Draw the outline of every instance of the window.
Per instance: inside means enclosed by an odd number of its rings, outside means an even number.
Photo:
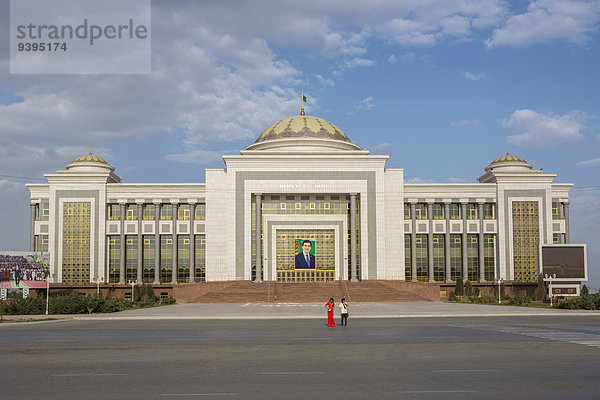
[[[178,207],[178,220],[190,220],[190,209],[189,204],[183,204]]]
[[[435,203],[432,205],[432,209],[433,219],[436,220],[440,220],[444,219],[444,205],[440,203]]]
[[[416,257],[417,279],[419,281],[426,282],[429,280],[428,251],[428,239],[427,235],[417,235],[415,242],[416,246]]]
[[[108,220],[120,220],[120,205],[118,204],[109,204],[108,209]]]
[[[405,234],[404,242],[405,250],[405,280],[409,281],[412,280],[412,271],[411,264],[412,260],[411,251],[411,235],[409,234]]]
[[[445,281],[445,250],[444,235],[433,235],[433,265],[434,281],[441,282]]]
[[[479,281],[479,262],[478,239],[478,235],[474,234],[469,234],[467,238],[467,262],[468,276],[468,280],[474,282]]]
[[[459,203],[451,203],[449,206],[449,219],[456,220],[462,219],[461,218],[461,211],[460,213],[461,208]]]
[[[427,215],[427,205],[424,203],[417,203],[415,207],[415,216],[417,220],[424,220],[428,218]]]
[[[129,220],[137,220],[138,216],[138,206],[134,204],[131,204],[126,207],[126,219]]]
[[[204,203],[199,203],[201,204],[197,204],[195,208],[195,215],[194,219],[197,220],[206,220],[206,204]]]
[[[153,204],[143,205],[143,220],[154,220],[155,218],[155,214],[156,206]]]
[[[466,209],[467,219],[472,220],[474,220],[478,218],[477,213],[477,204],[473,203],[469,203],[466,205]]]
[[[170,204],[163,204],[161,207],[161,214],[160,219],[163,220],[172,220],[173,218],[173,206]]]
[[[410,204],[408,203],[404,203],[404,219],[411,219],[411,215]]]
[[[483,204],[483,219],[489,220],[494,219],[495,219],[494,211],[494,207],[495,208],[493,203],[487,203]]]
[[[555,199],[552,202],[552,218],[553,220],[557,220],[564,219],[564,217],[562,213],[562,205],[560,201]]]
[[[450,255],[451,279],[455,281],[458,279],[462,279],[462,238],[460,234],[450,234]]]

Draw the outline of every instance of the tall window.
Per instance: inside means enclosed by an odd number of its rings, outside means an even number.
[[[178,207],[178,220],[190,220],[190,208],[188,204],[183,204]]]
[[[133,281],[137,280],[137,236],[126,236],[126,276],[125,278],[126,282]]]
[[[143,220],[154,220],[155,218],[155,214],[156,206],[153,204],[145,204],[143,210]]]
[[[463,277],[462,272],[462,238],[460,234],[450,234],[450,252],[451,274],[451,279],[455,281],[460,278],[462,280]]]
[[[42,201],[38,206],[38,215],[36,219],[36,220],[41,221],[48,221],[49,219],[49,202],[47,201]]]
[[[485,203],[483,206],[483,218],[487,220],[495,219],[494,208],[494,204],[492,203]]]
[[[127,206],[126,213],[126,219],[129,220],[137,220],[138,218],[138,205],[134,204],[131,204]]]
[[[154,282],[155,268],[155,236],[143,236],[143,279],[144,283],[150,283]]]
[[[411,215],[410,204],[408,203],[404,203],[404,219],[406,220],[411,219]]]
[[[474,234],[467,234],[467,260],[468,276],[468,280],[474,282],[479,281],[479,266],[478,235]]]
[[[108,207],[108,215],[107,219],[110,220],[120,220],[120,205],[118,204],[109,204]]]
[[[461,208],[459,203],[451,203],[449,206],[449,219],[456,220],[462,219],[461,218]]]
[[[173,244],[171,235],[161,235],[160,262],[160,283],[168,283],[172,281],[173,254]]]
[[[441,220],[445,218],[444,215],[444,205],[440,203],[435,203],[432,205],[432,209],[433,219],[436,220]]]
[[[537,201],[513,201],[512,206],[513,230],[513,253],[515,281],[520,282],[534,282],[538,279],[539,256],[540,231],[539,220],[539,209]]]
[[[206,253],[205,255],[206,244],[205,235],[195,235],[195,269],[194,278],[196,282],[201,282],[205,281],[206,277],[205,272],[205,267]]]
[[[560,201],[558,200],[552,200],[552,218],[553,220],[557,220],[564,219],[564,216],[562,212],[562,205]]]
[[[160,219],[163,220],[172,220],[173,218],[173,206],[170,204],[163,204],[161,207],[161,214]]]
[[[487,233],[484,237],[484,273],[486,281],[495,281],[495,261],[495,236]]]
[[[63,202],[62,250],[62,282],[65,284],[85,284],[90,282],[90,247],[91,225],[91,202]]]
[[[405,253],[404,251],[405,257],[405,280],[412,280],[412,270],[411,265],[412,261],[411,248],[411,235],[409,234],[405,234],[404,241]]]
[[[415,215],[417,220],[424,220],[428,218],[427,213],[427,205],[424,203],[417,203],[415,207]]]
[[[206,218],[206,204],[204,203],[199,203],[201,204],[197,204],[195,208],[195,215],[194,219],[197,220],[205,220]]]
[[[433,264],[434,280],[440,282],[445,281],[445,250],[444,235],[433,235]]]
[[[177,274],[177,279],[179,283],[187,282],[190,275],[190,261],[189,257],[190,245],[190,240],[188,235],[184,236],[180,235],[178,238],[178,244],[177,248],[178,254],[177,265],[178,263]],[[189,209],[188,211],[188,218],[189,216]]]
[[[109,283],[118,283],[120,279],[120,236],[109,236],[108,241],[109,275]]]
[[[477,211],[477,204],[473,203],[469,203],[466,205],[466,209],[467,219],[472,220],[474,220],[478,218]]]
[[[429,280],[428,269],[428,239],[427,235],[416,235],[416,241],[415,239],[416,249],[416,260],[417,276],[417,280],[426,282]]]

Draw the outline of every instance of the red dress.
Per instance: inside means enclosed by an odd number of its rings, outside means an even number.
[[[334,302],[330,302],[332,301],[326,303],[327,312],[328,320],[328,327],[335,327],[334,316],[333,309],[334,311],[335,306]]]

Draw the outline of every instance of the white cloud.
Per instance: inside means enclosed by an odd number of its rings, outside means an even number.
[[[461,183],[466,182],[468,181],[462,178],[452,177],[447,177],[447,179],[449,182],[456,183]]]
[[[543,114],[527,109],[515,111],[508,120],[502,120],[502,124],[506,127],[519,131],[519,134],[509,136],[507,140],[511,143],[523,146],[540,147],[552,146],[560,143],[577,141],[583,138],[582,130],[585,126],[585,123],[589,117],[585,114],[580,112],[573,112],[569,114],[561,115],[550,113]]]
[[[187,153],[175,154],[167,154],[164,158],[168,160],[203,165],[209,164],[216,160],[220,159],[223,154],[229,152],[220,152],[201,150],[196,150]]]
[[[471,127],[480,126],[480,122],[478,120],[472,119],[466,119],[468,120],[464,120],[457,122],[453,122],[452,121],[451,126],[457,127]]]
[[[356,57],[351,60],[350,60],[345,63],[344,66],[350,68],[365,67],[374,65],[374,61],[369,59],[361,58]]]
[[[374,97],[373,96],[369,96],[365,98],[364,98],[359,104],[354,107],[356,110],[369,110],[375,107]]]
[[[418,177],[413,177],[411,178],[405,179],[405,182],[408,183],[433,183],[433,180],[431,179],[425,179]]]
[[[591,167],[595,166],[600,165],[600,158],[595,158],[593,159],[581,161],[576,163],[577,166],[586,167]]]
[[[325,87],[334,86],[335,86],[335,82],[332,79],[326,78],[319,74],[317,74],[315,75],[320,84]]]
[[[374,149],[373,149],[376,154],[390,154],[392,151],[394,146],[393,143],[389,142],[383,142],[374,146]]]
[[[546,43],[557,40],[564,40],[580,44],[585,43],[596,29],[600,13],[598,1],[558,0],[537,0],[530,3],[526,11],[522,14],[511,16],[502,27],[494,30],[492,37],[486,41],[486,46],[491,47],[504,45],[515,46],[527,46],[539,42]]]
[[[463,76],[466,80],[475,81],[481,80],[485,79],[485,74],[483,73],[479,73],[465,72],[464,71]]]
[[[391,63],[396,63],[398,60],[396,56],[394,55],[396,54],[391,54],[388,58],[388,62]]]

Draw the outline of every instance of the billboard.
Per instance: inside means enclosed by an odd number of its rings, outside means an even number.
[[[587,280],[586,244],[555,244],[553,245],[541,245],[540,258],[541,274],[551,276],[556,275],[556,280],[578,280],[583,281]]]
[[[295,239],[295,269],[316,269],[315,243],[315,239]]]
[[[46,288],[46,280],[49,276],[50,266],[49,262],[50,258],[50,254],[46,252],[28,252],[0,251],[0,289],[23,289]]]

